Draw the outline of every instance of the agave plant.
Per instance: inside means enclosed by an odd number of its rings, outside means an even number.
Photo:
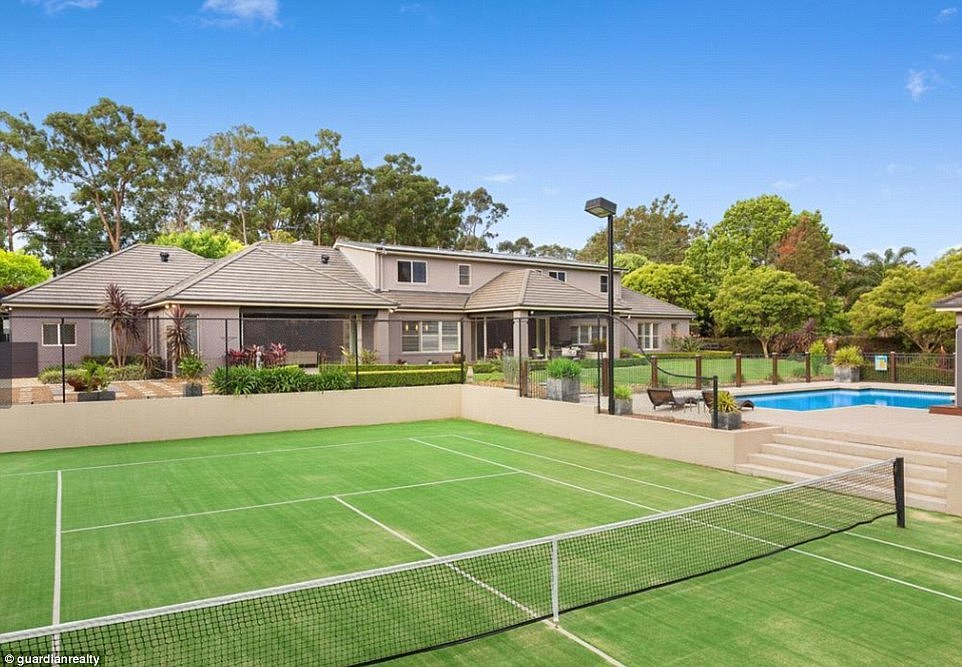
[[[115,362],[117,366],[125,366],[130,344],[140,339],[141,333],[140,325],[143,318],[143,311],[137,304],[132,301],[118,285],[110,282],[105,289],[105,299],[97,309],[97,313],[102,316],[109,322]]]

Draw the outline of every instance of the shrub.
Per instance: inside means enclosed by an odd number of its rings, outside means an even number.
[[[716,404],[719,412],[736,413],[740,411],[740,409],[734,397],[730,392],[722,390],[718,392],[718,396]]]
[[[491,373],[497,370],[495,364],[490,362],[477,362],[472,365],[472,367],[475,373]]]
[[[317,374],[305,376],[305,391],[326,391],[350,389],[353,385],[353,379],[343,368],[336,366],[330,366],[319,370]]]
[[[581,365],[570,359],[562,357],[558,357],[550,361],[547,366],[547,373],[549,378],[561,379],[562,378],[580,378],[581,372]]]
[[[460,368],[454,369],[424,370],[402,370],[365,372],[358,375],[358,384],[359,388],[417,386],[444,384],[456,384],[462,382]]]
[[[180,360],[178,369],[180,377],[187,379],[188,381],[195,382],[201,377],[207,365],[196,355],[188,355]]]
[[[845,368],[858,367],[862,365],[864,361],[861,351],[858,347],[852,346],[846,346],[837,350],[832,360],[832,364],[837,367]]]
[[[627,347],[622,347],[619,351],[619,357],[622,359],[631,359],[634,355],[634,351]]]
[[[258,385],[257,370],[247,366],[240,365],[228,367],[219,367],[212,372],[209,378],[211,390],[216,394],[229,395],[244,395],[257,393]]]
[[[614,388],[614,395],[616,399],[625,400],[630,400],[632,397],[632,388],[628,385],[616,385]]]

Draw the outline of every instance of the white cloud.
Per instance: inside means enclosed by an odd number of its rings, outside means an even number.
[[[91,9],[95,8],[100,4],[101,0],[23,0],[30,4],[42,6],[47,13],[56,13],[70,8],[85,9]]]
[[[545,186],[541,188],[542,195],[551,197],[556,196],[561,193],[559,188],[554,186]]]
[[[914,101],[918,102],[925,93],[933,89],[934,85],[941,80],[936,72],[932,70],[918,70],[910,69],[908,73],[905,88]]]
[[[506,184],[513,183],[517,178],[517,174],[511,173],[498,173],[483,177],[485,181]]]
[[[957,58],[957,54],[949,52],[942,52],[934,55],[935,59],[944,62],[949,62],[954,60]]]
[[[951,20],[958,12],[958,7],[949,7],[941,10],[938,14],[936,18],[937,22],[945,22]]]
[[[781,191],[790,190],[796,189],[801,183],[797,181],[792,181],[785,179],[780,179],[772,183],[772,188],[777,191]]]
[[[276,26],[280,25],[278,18],[279,5],[277,0],[205,0],[202,11],[223,15],[224,18],[214,20],[210,23],[224,26],[235,25],[242,23],[250,23],[261,22]]]

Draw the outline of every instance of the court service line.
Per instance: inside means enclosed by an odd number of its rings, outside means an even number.
[[[795,547],[791,547],[786,550],[793,552],[855,571],[869,575],[916,590],[928,593],[958,602],[962,602],[962,597],[922,586],[917,584],[853,565],[842,561],[838,561]],[[480,457],[419,440],[415,440],[416,442],[480,461],[485,461],[494,465],[518,471],[548,481],[625,503],[633,506],[640,507],[656,512],[668,511],[642,505],[630,500],[599,492],[518,468]],[[725,529],[721,529],[742,537],[746,537],[784,549],[783,545],[750,535],[739,533]]]
[[[0,477],[10,477],[47,474],[54,472],[71,472],[162,464],[248,456],[253,456],[280,453],[289,453],[363,445],[378,444],[390,442],[403,442],[405,437],[395,437],[382,439],[297,447],[293,447],[255,451],[229,453],[182,457],[89,466],[85,466],[55,470],[28,471],[9,473],[0,473]],[[438,436],[418,436],[421,437],[450,437],[452,434],[438,434]]]
[[[458,574],[504,601],[519,609],[533,619],[540,615],[519,601],[459,567],[454,563],[444,564]],[[334,496],[336,501],[387,532],[393,536],[425,554],[431,558],[439,558],[439,556],[401,532],[387,525],[339,497]],[[552,629],[557,630],[564,636],[590,651],[615,667],[626,667],[623,663],[581,638],[555,624],[547,619],[540,621]]]
[[[458,434],[435,437],[454,437],[524,455],[549,461],[635,483],[656,488],[710,502],[719,499],[685,490],[595,468],[572,462],[489,442]],[[846,531],[841,534],[851,537],[879,543],[888,546],[959,564],[962,564],[962,559],[951,556],[881,539],[851,531]],[[811,525],[822,528],[828,527],[813,523]]]
[[[257,509],[334,499],[338,496],[347,497],[358,496],[379,493],[485,479],[518,474],[513,471],[475,476],[455,478],[381,488],[316,496],[251,505],[164,516],[69,529],[60,532],[65,533],[75,533],[127,526],[168,521]]]

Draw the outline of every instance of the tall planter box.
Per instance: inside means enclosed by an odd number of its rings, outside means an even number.
[[[860,378],[860,367],[837,367],[833,367],[833,376],[835,381],[841,383],[848,383],[859,382]]]
[[[614,404],[614,415],[629,415],[633,414],[633,408],[632,399],[620,399],[616,398]]]
[[[580,378],[547,378],[547,395],[549,400],[555,400],[576,403],[580,402]]]
[[[718,412],[718,428],[722,430],[737,430],[741,428],[742,422],[742,416],[741,412]]]

